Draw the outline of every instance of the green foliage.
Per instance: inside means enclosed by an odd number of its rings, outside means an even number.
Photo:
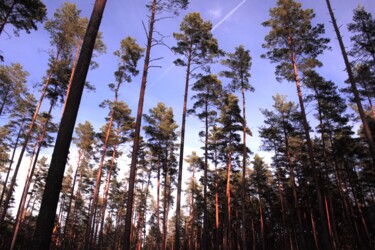
[[[19,31],[24,30],[29,33],[33,30],[37,30],[37,23],[45,20],[47,12],[46,7],[43,2],[39,0],[17,1],[18,0],[10,1],[5,0],[0,2],[0,20],[1,26],[0,34],[1,34],[6,24],[11,24],[14,28],[14,34],[18,35]]]
[[[144,48],[142,48],[137,44],[135,39],[129,36],[121,41],[120,49],[115,51],[114,54],[118,58],[119,62],[118,69],[115,73],[116,79],[119,82],[125,81],[127,82],[131,82],[131,77],[138,75],[139,71],[137,70],[137,66],[139,59],[143,56]]]
[[[185,61],[181,58],[177,59],[175,62],[176,65],[181,66],[187,66],[188,62],[189,64],[194,65],[189,73],[189,74],[197,68],[203,67],[204,71],[209,71],[209,64],[212,63],[214,58],[223,54],[223,52],[219,49],[217,40],[213,36],[211,32],[212,27],[212,23],[209,21],[204,21],[198,12],[193,12],[186,15],[180,25],[180,31],[183,33],[174,33],[173,35],[177,42],[177,46],[172,47],[172,51],[177,54],[184,56],[189,61]]]
[[[81,11],[77,9],[74,3],[65,2],[60,8],[56,10],[52,19],[48,20],[45,25],[45,29],[50,33],[51,40],[50,44],[58,49],[70,48],[74,44],[76,36],[82,34],[82,23],[79,16]]]
[[[254,92],[254,88],[249,84],[249,79],[251,75],[250,70],[252,64],[251,60],[250,51],[245,49],[243,45],[239,45],[241,46],[235,48],[235,53],[227,53],[227,58],[221,62],[221,63],[229,68],[229,70],[223,71],[220,73],[225,77],[231,79],[231,81],[228,87],[231,91],[244,90],[249,90]]]
[[[18,101],[23,98],[26,93],[27,95],[26,79],[29,75],[28,71],[24,71],[22,66],[18,63],[14,63],[9,66],[4,65],[0,65],[0,116],[4,115],[14,109]]]
[[[190,115],[191,114],[195,114],[200,120],[204,121],[207,119],[209,127],[210,126],[215,123],[217,118],[217,107],[219,106],[222,93],[222,86],[221,82],[217,77],[217,76],[213,74],[202,76],[199,80],[195,82],[191,89],[197,93],[190,98],[197,101],[193,105],[192,109],[188,111]]]
[[[371,13],[366,11],[363,6],[359,6],[354,10],[353,23],[348,24],[348,28],[353,34],[351,38],[352,44],[353,46],[350,52],[350,54],[358,60],[362,62],[368,63],[374,67],[375,65],[375,19],[373,18]]]
[[[269,58],[274,63],[279,63],[276,68],[276,72],[277,80],[285,79],[291,81],[295,80],[293,69],[293,61],[297,64],[298,69],[303,72],[314,68],[321,65],[321,62],[316,59],[318,55],[322,54],[328,47],[327,46],[329,39],[320,37],[325,32],[323,24],[318,24],[314,27],[311,22],[315,15],[312,9],[303,10],[300,3],[290,0],[278,0],[277,7],[270,9],[270,19],[262,23],[263,26],[271,28],[271,30],[265,38],[265,43],[261,46],[268,50],[266,54],[261,56]]]
[[[84,124],[80,123],[76,126],[75,131],[77,137],[72,139],[74,140],[73,141],[82,152],[87,156],[89,156],[93,151],[93,145],[95,142],[95,134],[94,129],[90,122],[86,120]]]

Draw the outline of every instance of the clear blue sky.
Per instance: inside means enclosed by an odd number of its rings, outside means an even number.
[[[260,140],[258,136],[258,127],[262,125],[263,117],[260,112],[259,108],[271,108],[273,102],[271,97],[277,93],[287,95],[291,100],[296,100],[296,92],[294,84],[285,82],[281,83],[276,82],[274,75],[275,66],[266,59],[261,59],[260,55],[265,52],[261,46],[269,30],[260,25],[264,21],[269,19],[268,10],[276,5],[276,0],[205,0],[191,0],[189,8],[176,18],[163,20],[156,24],[156,29],[168,37],[164,40],[168,46],[175,46],[175,41],[171,33],[178,32],[180,23],[184,15],[190,12],[199,11],[205,20],[210,20],[215,27],[213,34],[218,40],[220,48],[231,53],[237,45],[242,44],[251,51],[253,65],[251,71],[251,82],[256,92],[247,94],[247,113],[248,125],[254,133],[254,137],[249,137],[247,141],[252,151],[257,152],[262,156],[268,155],[259,151]],[[114,81],[114,73],[117,63],[113,53],[119,46],[120,40],[128,36],[133,36],[144,47],[147,39],[141,22],[147,23],[147,10],[145,6],[146,1],[124,0],[111,0],[107,2],[101,27],[107,48],[107,54],[101,56],[95,60],[100,64],[99,68],[89,72],[88,80],[96,86],[96,92],[84,93],[79,113],[78,122],[90,121],[97,130],[105,123],[104,117],[108,114],[108,110],[99,109],[98,105],[105,99],[113,99],[113,93],[109,91],[108,84]],[[172,106],[175,114],[175,119],[180,125],[183,99],[184,69],[180,67],[173,67],[166,71],[177,57],[165,47],[160,46],[153,49],[152,57],[165,57],[156,63],[163,68],[150,68],[144,111],[146,113],[159,102],[163,102],[168,106]],[[40,24],[39,29],[28,35],[22,32],[19,37],[14,37],[9,26],[5,28],[11,37],[4,33],[0,38],[0,47],[6,59],[5,63],[19,62],[30,72],[29,85],[40,82],[45,73],[48,61],[47,52],[50,48],[49,41],[49,35]],[[315,23],[324,23],[326,28],[326,36],[330,38],[332,50],[327,52],[320,58],[324,65],[319,71],[326,79],[332,80],[340,86],[344,86],[346,74],[337,42],[324,0],[301,0],[303,8],[313,8],[316,14]],[[346,46],[350,46],[349,36],[346,26],[351,21],[354,8],[359,4],[363,5],[369,12],[375,13],[375,0],[331,0],[339,24],[343,33]],[[202,145],[199,141],[198,132],[204,126],[194,117],[188,117],[187,124],[187,138],[185,152],[188,154]],[[136,77],[131,84],[123,85],[120,98],[132,108],[134,116],[138,101],[140,82],[140,77]],[[90,16],[94,1],[81,0],[74,1],[82,12],[82,16]],[[62,6],[63,0],[46,1],[49,19],[58,7]],[[55,110],[56,121],[60,119],[61,110]],[[143,59],[140,60],[139,69],[143,68]],[[313,112],[313,107],[307,107],[307,112]],[[190,100],[188,106],[193,105]],[[39,96],[38,91],[34,94]],[[226,80],[222,79],[224,85]]]

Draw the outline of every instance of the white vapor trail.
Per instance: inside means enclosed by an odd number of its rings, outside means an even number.
[[[235,7],[224,17],[212,28],[212,31],[216,30],[218,27],[236,12],[247,0],[244,0],[241,2]],[[176,66],[172,63],[157,79],[153,82],[152,83],[148,88],[149,89],[163,78],[171,69],[175,67]],[[179,57],[182,59],[184,56]]]
[[[222,19],[212,28],[212,32],[213,31],[216,29],[231,16],[234,15],[232,14],[238,10],[236,9],[238,9],[246,2],[248,1],[246,0],[244,0],[240,3],[233,9]]]

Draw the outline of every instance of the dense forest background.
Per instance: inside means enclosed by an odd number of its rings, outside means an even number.
[[[0,5],[0,192],[0,249],[306,249],[374,249],[375,196],[375,113],[373,104],[375,95],[375,19],[372,15],[375,7],[371,1],[317,2],[285,0],[263,3],[213,1],[207,4],[184,0],[154,0],[147,2],[108,3],[104,0],[96,0],[92,12],[87,3],[62,2],[46,3],[39,0],[24,1],[3,1]]]

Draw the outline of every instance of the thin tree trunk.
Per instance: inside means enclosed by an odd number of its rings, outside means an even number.
[[[344,44],[342,38],[340,31],[338,26],[329,0],[326,0],[327,5],[331,19],[340,47],[343,57],[351,86],[355,101],[357,105],[358,111],[362,121],[364,133],[366,137],[374,163],[375,163],[375,145],[373,137],[365,114],[362,105],[360,97],[358,91],[353,73]]]
[[[56,57],[51,68],[41,95],[37,107],[35,111],[32,119],[27,133],[25,136],[25,140],[22,147],[21,151],[19,155],[18,160],[11,182],[10,186],[7,193],[7,196],[3,205],[3,210],[0,219],[0,224],[4,221],[5,217],[13,191],[17,176],[23,157],[24,153],[25,153],[28,142],[32,133],[32,130],[34,125],[41,106],[48,87],[49,85],[50,80],[54,71],[61,51],[60,47],[57,52]]]
[[[26,111],[23,115],[21,125],[20,123],[20,128],[17,135],[15,143],[13,149],[12,155],[10,161],[10,162],[4,183],[0,198],[0,205],[2,205],[3,200],[6,189],[6,188],[13,163],[16,151],[20,137],[23,131],[23,125],[25,121]]]
[[[156,210],[157,222],[157,228],[160,232],[160,169],[160,155],[158,156],[157,171],[157,206]],[[160,245],[158,242],[157,244],[157,248],[158,250],[160,249]]]
[[[167,228],[167,217],[168,211],[167,211],[169,196],[168,198],[167,193],[168,185],[167,174],[168,176],[166,167],[164,170],[164,191],[163,213],[163,237],[162,246],[162,250],[166,250]]]
[[[231,148],[228,154],[227,167],[227,182],[226,187],[227,205],[227,223],[228,221],[227,228],[227,244],[228,250],[232,250],[231,245],[232,245],[231,240],[231,201],[230,184],[231,172],[232,150]]]
[[[246,234],[246,228],[245,224],[246,214],[246,210],[245,205],[246,201],[245,196],[246,198],[246,166],[247,156],[246,137],[247,133],[246,110],[245,87],[242,87],[242,98],[243,120],[244,120],[243,127],[243,156],[242,177],[242,212],[242,249],[245,250],[247,249]]]
[[[112,106],[109,123],[107,128],[105,140],[103,145],[101,157],[95,185],[93,197],[91,209],[89,213],[89,217],[86,230],[85,247],[86,250],[90,248],[91,248],[91,241],[89,240],[92,229],[91,229],[93,221],[92,218],[93,216],[96,212],[100,186],[101,180],[102,170],[104,163],[105,158],[110,135],[112,127],[114,115],[117,103],[118,96],[118,92],[122,81],[120,77],[115,92],[115,97]],[[113,155],[112,157],[112,162],[113,160]]]
[[[114,145],[113,152],[112,156],[111,161],[110,167],[107,174],[107,178],[104,192],[103,197],[101,216],[101,222],[99,232],[99,244],[101,247],[102,249],[103,239],[103,231],[105,215],[107,205],[107,201],[112,173],[113,167],[115,163],[114,161],[115,161],[117,145]]]
[[[70,214],[72,204],[73,198],[74,200],[74,195],[76,180],[78,173],[79,168],[80,170],[80,165],[83,154],[84,153],[80,151],[79,153],[77,165],[73,180],[73,185],[71,189],[68,207],[66,216],[64,229],[63,234],[63,249],[67,249],[65,248],[69,245],[66,243],[70,241],[66,239],[67,237],[67,229],[69,224]]]
[[[186,119],[187,109],[187,104],[189,85],[191,60],[192,48],[192,41],[189,50],[189,55],[187,59],[187,66],[185,80],[185,85],[184,98],[183,109],[181,129],[181,133],[180,137],[181,139],[180,143],[179,166],[178,175],[177,194],[176,215],[175,242],[176,250],[180,250],[180,216],[181,196],[181,192],[182,178],[184,150],[185,130]],[[205,165],[204,193],[204,217],[203,228],[204,226],[203,235],[203,246],[206,246],[206,241],[205,237],[206,233],[205,227],[206,217],[206,184],[207,172],[206,174],[207,165]],[[205,155],[205,159],[207,159],[207,155]]]
[[[252,217],[251,219],[251,223],[252,239],[252,250],[255,250],[256,248],[256,239],[255,234],[254,221]]]
[[[143,71],[142,80],[139,99],[135,129],[134,137],[130,170],[129,181],[128,194],[126,215],[125,220],[124,245],[124,249],[130,249],[130,238],[132,223],[131,225],[131,220],[133,212],[132,207],[134,196],[134,189],[136,174],[136,168],[138,161],[138,156],[140,136],[141,124],[143,111],[144,101],[145,92],[150,59],[150,54],[152,46],[155,20],[156,11],[158,0],[153,0],[152,4],[151,19],[150,17],[149,28],[145,57],[145,61]]]
[[[261,199],[259,196],[259,207],[260,219],[261,235],[262,249],[265,250],[266,248],[264,236],[264,225],[263,212]],[[258,192],[259,194],[259,191]]]
[[[334,249],[337,249],[336,244],[335,238],[331,224],[331,219],[329,206],[327,201],[327,197],[325,196],[324,195],[325,206],[327,219],[329,232],[330,234],[331,239],[333,246]]]
[[[219,201],[218,186],[219,188],[218,181],[218,170],[216,154],[217,154],[215,149],[215,233],[216,237],[215,242],[215,249],[219,249],[220,242],[219,233],[219,225],[220,227],[219,220]]]
[[[143,236],[146,236],[146,230],[145,232],[146,222],[145,214],[147,210],[147,201],[149,189],[149,187],[151,180],[151,173],[152,169],[151,167],[148,173],[148,179],[146,187],[145,200],[144,207],[141,212],[141,217],[140,222],[141,226],[139,238],[137,246],[137,250],[141,250],[143,241]],[[142,228],[144,228],[144,232],[142,236]]]
[[[321,220],[322,238],[323,249],[330,249],[329,236],[327,225],[327,221],[324,210],[322,195],[322,191],[320,186],[320,182],[317,168],[315,161],[314,153],[312,143],[309,132],[309,128],[307,120],[306,115],[303,99],[297,66],[293,48],[292,38],[288,36],[288,41],[290,48],[290,52],[291,60],[293,67],[294,74],[298,97],[301,111],[302,121],[304,129],[306,142],[308,149],[308,151],[310,166],[312,169],[314,183],[316,191],[318,207],[320,219]]]
[[[78,59],[80,50],[82,45],[82,41],[80,41],[77,47],[73,64],[70,77],[69,80],[67,91],[65,97],[64,106],[63,104],[62,114],[64,113],[68,96],[69,96],[70,91],[72,82],[75,72],[76,66]]]
[[[37,163],[40,151],[47,131],[49,120],[50,119],[52,110],[56,101],[52,100],[48,113],[48,117],[43,126],[43,129],[39,142],[34,146],[38,146],[34,159],[34,162],[26,178],[24,186],[24,190],[22,195],[17,214],[16,219],[15,225],[13,230],[13,234],[11,246],[11,250],[13,250],[15,246],[15,243],[17,238],[20,225],[22,221],[22,217],[24,212],[27,195],[29,190],[34,173],[35,168]]]
[[[311,221],[312,228],[314,239],[316,249],[319,250],[319,248],[320,250],[319,245],[316,232],[315,222],[313,216],[312,209],[310,209],[310,213]]]
[[[6,85],[9,87],[5,90],[3,101],[2,99],[2,103],[0,109],[0,116],[2,115],[5,105],[6,104],[9,92],[10,92],[11,86],[10,84]]]
[[[30,175],[33,163],[34,158],[38,143],[35,143],[33,150],[30,156],[30,158],[29,167],[28,167],[25,181],[25,185],[23,191],[17,212],[16,217],[15,226],[14,224],[12,235],[12,239],[10,249],[13,250],[18,233],[20,225],[23,209],[21,209],[21,206],[24,206],[23,200],[27,195],[26,189],[27,183],[29,179],[29,175]]]
[[[45,190],[42,201],[33,240],[33,249],[48,249],[51,241],[51,237],[58,200],[64,174],[65,167],[67,160],[70,145],[84,86],[96,38],[104,10],[106,0],[96,0],[94,7],[87,29],[75,72],[72,83],[72,88],[70,92],[65,111],[62,117],[59,130],[56,141],[46,182]]]
[[[284,141],[286,149],[286,154],[289,166],[289,175],[292,186],[294,203],[294,207],[296,211],[297,215],[298,224],[300,233],[300,239],[302,247],[302,249],[307,249],[304,232],[301,213],[300,207],[298,203],[298,195],[295,181],[294,172],[294,167],[293,163],[291,159],[289,148],[289,141],[287,132],[285,126],[283,126],[284,136]],[[284,115],[283,118],[284,119]],[[284,124],[284,120],[283,121]]]

